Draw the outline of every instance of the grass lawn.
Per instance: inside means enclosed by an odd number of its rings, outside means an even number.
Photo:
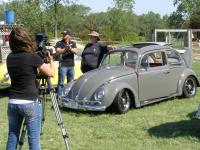
[[[133,109],[124,115],[120,115],[110,114],[105,112],[101,113],[91,113],[62,110],[62,115],[65,127],[70,136],[69,143],[72,150],[200,150],[200,120],[195,120],[191,117],[196,113],[200,100],[200,92],[198,91],[196,96],[191,99],[172,99],[138,109]],[[65,147],[60,130],[56,123],[54,112],[51,108],[51,103],[49,100],[47,104],[46,120],[44,126],[44,133],[41,137],[41,145],[43,150],[63,150]],[[7,106],[7,98],[2,98],[0,101],[0,150],[4,150],[6,145],[8,125],[6,112]],[[200,73],[200,62],[195,62],[193,68]],[[24,150],[28,150],[27,143],[27,138],[26,138]]]

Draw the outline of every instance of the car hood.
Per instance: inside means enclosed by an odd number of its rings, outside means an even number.
[[[7,70],[6,63],[0,63],[0,71],[1,69],[0,78],[0,83],[3,84],[8,84],[9,83],[10,85],[10,78]]]
[[[102,67],[98,69],[96,69],[87,73],[86,73],[76,80],[73,85],[69,94],[70,99],[80,100],[89,99],[94,93],[98,87],[109,81],[128,75],[135,73],[135,71],[134,69],[123,66],[114,66],[110,67]]]

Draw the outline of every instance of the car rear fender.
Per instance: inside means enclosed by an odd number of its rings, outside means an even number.
[[[191,76],[194,77],[197,83],[197,86],[200,86],[200,81],[198,76],[193,70],[189,69],[185,69],[183,73],[181,74],[178,84],[178,93],[177,91],[178,95],[182,95],[182,89],[185,81],[187,77]]]
[[[106,102],[105,102],[107,107],[109,107],[113,102],[115,98],[120,90],[125,89],[129,90],[129,93],[130,91],[132,95],[132,99],[131,99],[133,103],[136,106],[134,107],[139,107],[140,105],[140,103],[138,101],[138,94],[137,94],[138,92],[137,91],[139,90],[135,89],[128,84],[123,82],[114,82],[116,83],[111,83],[111,85],[107,87],[107,91],[109,91],[109,93],[106,97]]]

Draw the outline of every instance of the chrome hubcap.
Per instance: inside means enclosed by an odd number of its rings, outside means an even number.
[[[130,98],[128,92],[124,91],[123,91],[120,96],[119,99],[120,97],[121,106],[123,109],[124,110],[129,109],[130,103]]]
[[[196,90],[195,81],[194,80],[189,78],[189,79],[186,80],[185,85],[186,92],[190,95],[194,95]]]

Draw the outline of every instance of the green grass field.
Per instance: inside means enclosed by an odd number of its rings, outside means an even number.
[[[172,99],[138,109],[133,109],[125,115],[117,115],[104,112],[98,113],[91,113],[62,110],[62,115],[65,126],[70,136],[69,143],[72,150],[200,150],[200,120],[191,119],[196,112],[200,101],[200,92],[198,91],[196,96],[191,99]],[[43,150],[64,150],[65,146],[61,134],[60,129],[57,125],[53,109],[52,111],[50,100],[47,104],[46,120],[44,126],[44,133],[41,137],[41,145]],[[6,144],[8,127],[6,111],[7,107],[7,98],[2,98],[0,101],[0,150],[4,150]],[[200,62],[195,62],[193,68],[200,74]],[[26,138],[24,150],[28,150],[27,142],[27,138]]]

